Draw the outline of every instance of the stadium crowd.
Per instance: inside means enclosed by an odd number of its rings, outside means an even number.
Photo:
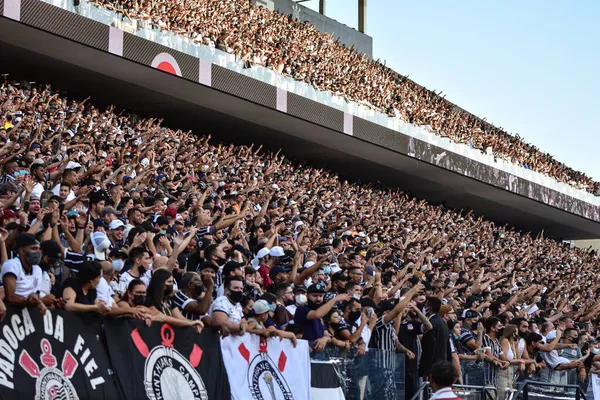
[[[249,65],[260,65],[308,84],[319,90],[324,90],[413,124],[423,126],[435,134],[486,152],[492,152],[494,157],[549,176],[561,182],[600,196],[600,183],[558,161],[551,155],[526,142],[517,134],[513,135],[457,107],[435,92],[427,89],[387,67],[379,61],[360,54],[351,46],[344,45],[331,34],[319,32],[313,25],[295,20],[289,15],[284,15],[253,4],[250,0],[221,1],[217,0],[130,1],[116,0],[92,0],[97,4],[122,13],[131,20],[140,21],[140,25],[173,32],[189,38],[198,44],[203,44],[233,54]]]
[[[430,373],[436,361],[452,361],[460,382],[495,385],[501,393],[515,385],[516,376],[539,375],[548,382],[577,382],[586,386],[591,374],[600,373],[600,279],[597,254],[538,235],[533,236],[487,221],[466,211],[449,209],[413,198],[398,190],[342,181],[332,172],[292,162],[279,152],[263,151],[261,147],[217,144],[205,137],[162,126],[162,121],[95,107],[88,100],[72,101],[45,85],[26,87],[13,82],[0,87],[0,249],[2,293],[0,317],[6,312],[5,304],[37,307],[43,314],[49,307],[96,315],[114,315],[201,329],[218,329],[224,335],[252,334],[309,340],[315,353],[334,346],[360,358],[371,348],[406,353],[407,398]]]

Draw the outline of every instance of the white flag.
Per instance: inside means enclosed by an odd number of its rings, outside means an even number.
[[[310,383],[311,375],[308,342],[300,339],[294,349],[291,340],[274,338],[265,339],[256,335],[246,334],[242,336],[230,336],[221,339],[221,347],[224,361],[231,389],[231,400],[311,400]]]

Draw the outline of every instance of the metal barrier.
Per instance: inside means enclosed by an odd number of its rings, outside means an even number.
[[[464,400],[496,400],[497,396],[497,392],[496,388],[483,386],[463,385],[453,385],[453,391]],[[419,388],[417,392],[412,396],[410,400],[428,400],[432,395],[431,386],[430,388],[429,382],[424,382]]]
[[[355,351],[347,351],[337,348],[327,348],[324,352],[311,352],[311,363],[329,363],[335,371],[346,400],[405,400],[405,354],[375,349],[369,349],[364,356],[356,356]]]
[[[514,394],[509,400],[515,400],[519,399],[526,400],[545,400],[547,399],[560,400],[564,399],[587,400],[586,396],[582,389],[577,385],[564,385],[527,380],[523,384]]]

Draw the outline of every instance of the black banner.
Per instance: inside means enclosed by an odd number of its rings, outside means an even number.
[[[119,397],[109,364],[108,355],[101,341],[98,328],[86,322],[80,314],[49,309],[43,317],[36,308],[26,308],[8,307],[6,316],[0,324],[0,399],[38,399],[42,400],[65,399],[118,399]]]
[[[228,380],[221,353],[219,337],[214,331],[206,329],[200,334],[189,328],[176,328],[164,323],[154,323],[148,328],[142,321],[128,320],[116,320],[106,319],[105,324],[109,354],[117,376],[126,399],[133,400],[150,398],[154,400],[171,399],[230,400],[231,396]]]

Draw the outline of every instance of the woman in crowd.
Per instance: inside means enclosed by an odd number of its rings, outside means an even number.
[[[110,309],[104,302],[98,301],[96,289],[100,280],[102,272],[102,268],[99,262],[95,261],[87,261],[82,264],[76,277],[69,278],[65,281],[62,296],[66,303],[65,310],[73,312],[95,312],[105,315],[109,313]]]
[[[165,269],[157,269],[153,274],[147,289],[146,301],[146,305],[149,309],[153,321],[165,322],[174,326],[188,326],[193,327],[199,334],[205,325],[199,320],[192,320],[186,319],[178,308],[174,306],[172,301],[173,287],[174,280],[171,272]]]

